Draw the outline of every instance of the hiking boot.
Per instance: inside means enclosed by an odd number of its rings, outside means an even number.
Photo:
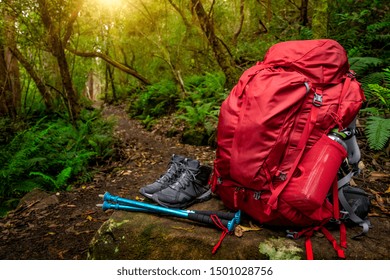
[[[185,157],[178,155],[173,154],[171,159],[168,170],[165,174],[161,175],[161,177],[151,184],[147,185],[139,190],[139,192],[143,195],[148,198],[152,198],[152,195],[157,192],[161,191],[161,190],[166,188],[170,185],[174,183],[175,181],[180,175],[182,171],[182,167],[185,160]]]
[[[199,161],[190,159],[186,159],[184,163],[184,171],[175,183],[164,189],[153,194],[152,199],[159,204],[166,207],[175,208],[185,208],[194,203],[207,200],[211,198],[211,190],[208,185],[208,180],[212,170],[210,167],[200,165]]]

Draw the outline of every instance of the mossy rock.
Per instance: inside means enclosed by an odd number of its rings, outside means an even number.
[[[261,236],[260,232],[249,232],[240,238],[237,237],[232,234],[227,235],[216,253],[212,255],[212,249],[218,242],[221,236],[222,231],[215,226],[202,224],[184,219],[154,214],[117,211],[112,214],[110,219],[106,221],[98,231],[91,242],[88,257],[90,259],[149,259],[151,260],[164,259],[257,259],[262,258],[258,250],[258,241]],[[200,210],[213,209],[215,210],[220,209],[225,210],[220,202],[216,200],[212,200],[199,204],[196,209]]]
[[[155,214],[115,211],[96,233],[90,244],[88,259],[116,260],[121,259],[146,260],[211,260],[215,259],[236,260],[275,259],[306,259],[305,248],[305,237],[296,240],[286,239],[286,229],[263,227],[256,231],[245,231],[240,238],[233,234],[228,234],[215,254],[211,251],[220,239],[222,231],[215,226],[202,224],[185,219]],[[388,246],[369,236],[379,235],[378,231],[390,228],[390,221],[384,218],[377,221],[373,219],[374,226],[367,237],[357,240],[350,239],[360,231],[360,227],[348,228],[348,249],[345,250],[347,259],[380,259],[388,257]],[[311,239],[315,259],[338,259],[337,255],[329,241],[321,234],[315,234]],[[220,200],[214,198],[206,202],[197,204],[189,208],[196,210],[214,210],[227,211]],[[240,226],[248,227],[253,221],[243,214]],[[330,229],[334,237],[338,238],[339,228]]]

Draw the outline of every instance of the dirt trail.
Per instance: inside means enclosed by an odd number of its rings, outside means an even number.
[[[140,187],[157,179],[166,169],[171,156],[174,153],[197,159],[206,164],[212,164],[214,153],[209,147],[196,147],[180,144],[178,140],[173,138],[167,139],[155,133],[145,131],[137,121],[129,119],[123,106],[105,106],[104,113],[108,118],[113,116],[118,119],[115,134],[118,140],[117,147],[120,158],[104,166],[98,167],[98,171],[94,178],[93,182],[79,186],[68,192],[48,193],[41,191],[34,191],[26,196],[20,207],[9,214],[6,218],[0,219],[0,259],[85,259],[90,241],[101,224],[109,218],[111,211],[104,212],[95,205],[102,200],[97,196],[107,191],[113,194],[135,199],[139,195],[138,191]]]

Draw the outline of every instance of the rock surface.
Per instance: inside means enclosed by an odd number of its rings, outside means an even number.
[[[240,238],[233,234],[229,234],[225,237],[216,253],[212,255],[212,249],[219,241],[222,231],[215,226],[202,224],[184,219],[154,214],[116,211],[110,217],[97,232],[91,242],[88,257],[90,259],[108,259],[112,260],[125,259],[150,260],[198,260],[227,259],[238,260],[269,259],[306,259],[304,238],[293,240],[286,237],[285,230],[281,229],[262,228],[259,230],[245,231]],[[346,252],[347,259],[389,259],[389,245],[382,244],[380,239],[375,238],[377,232],[381,230],[388,230],[390,226],[388,219],[374,219],[374,226],[368,235],[359,240],[352,240],[350,237],[359,232],[360,228],[348,228],[348,248]],[[337,255],[332,246],[324,236],[319,233],[312,237],[313,250],[315,259],[337,259]],[[206,202],[195,205],[189,209],[200,210],[219,210],[226,211],[223,205],[216,197]],[[254,224],[244,215],[241,224],[247,227]],[[339,231],[335,229],[331,232],[337,240]]]

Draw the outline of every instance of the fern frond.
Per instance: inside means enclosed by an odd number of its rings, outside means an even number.
[[[71,177],[72,173],[72,167],[68,167],[64,169],[57,175],[55,182],[56,189],[58,189],[65,185],[69,178]]]
[[[14,193],[18,192],[27,193],[35,189],[40,188],[43,186],[36,181],[38,180],[24,180],[24,181],[13,187],[12,189]]]
[[[370,91],[370,95],[373,96],[375,96],[381,103],[383,105],[387,108],[390,109],[390,89],[383,87],[377,84],[369,84],[368,87]]]
[[[369,96],[370,94],[370,90],[368,87],[369,84],[373,84],[384,85],[385,83],[385,72],[373,72],[375,73],[371,73],[359,79],[361,83],[364,90],[366,96]]]
[[[352,57],[350,59],[349,58],[350,68],[360,75],[362,75],[367,71],[372,68],[376,68],[381,66],[384,62],[384,60],[379,58],[373,57]]]
[[[383,72],[384,76],[384,84],[385,82],[384,86],[388,88],[390,88],[390,68],[386,68],[382,71],[385,71]]]
[[[386,144],[390,137],[390,119],[385,119],[380,117],[374,116],[367,118],[366,130],[366,134],[370,148],[374,150],[380,150],[384,148]]]
[[[38,176],[44,180],[51,183],[54,186],[56,186],[56,182],[55,181],[52,177],[41,172],[31,172],[29,173],[30,177],[32,175]]]
[[[363,109],[362,110],[361,108],[360,113],[367,113],[372,116],[378,116],[382,113],[381,112],[378,108],[374,107],[368,107]]]

